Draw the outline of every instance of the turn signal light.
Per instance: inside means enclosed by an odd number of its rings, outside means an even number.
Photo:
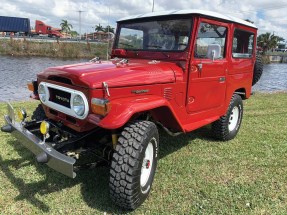
[[[28,89],[33,92],[35,91],[33,82],[28,82],[27,85]]]
[[[110,104],[109,100],[105,99],[101,99],[93,98],[91,102],[91,108],[93,113],[98,114],[104,116],[109,112],[111,108],[111,104]]]

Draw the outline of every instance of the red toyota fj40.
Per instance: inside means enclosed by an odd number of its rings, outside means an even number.
[[[79,168],[78,159],[91,152],[95,153],[96,164],[108,164],[110,168],[109,184],[111,198],[118,205],[127,209],[135,209],[147,198],[153,181],[157,164],[159,145],[158,125],[173,136],[191,131],[211,123],[215,138],[224,141],[234,138],[239,130],[243,115],[243,100],[250,98],[252,85],[258,81],[262,73],[262,66],[260,59],[256,59],[256,43],[257,29],[253,24],[237,18],[200,10],[184,10],[147,14],[125,18],[118,21],[117,31],[111,55],[111,61],[104,62],[97,58],[87,63],[49,68],[38,74],[37,80],[28,84],[34,99],[40,100],[41,104],[36,108],[29,121],[23,108],[15,113],[13,107],[8,103],[8,113],[5,117],[7,124],[0,130],[14,134],[21,143],[35,154],[38,162],[46,164],[55,170],[73,178]]]

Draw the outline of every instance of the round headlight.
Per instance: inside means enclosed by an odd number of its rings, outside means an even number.
[[[40,100],[43,102],[47,101],[46,100],[46,92],[44,87],[41,83],[38,88],[38,92]]]
[[[79,116],[82,116],[84,114],[85,110],[85,104],[83,99],[80,95],[76,95],[73,100],[73,109],[75,113]]]

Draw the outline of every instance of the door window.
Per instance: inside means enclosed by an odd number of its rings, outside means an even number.
[[[213,24],[205,23],[201,23],[199,27],[199,28],[196,40],[194,56],[195,58],[199,58],[206,59],[211,58],[207,55],[209,55],[209,50],[210,48],[214,49],[215,48],[218,52],[219,50],[219,59],[221,58],[225,58],[225,51],[227,32],[227,28],[225,27]]]

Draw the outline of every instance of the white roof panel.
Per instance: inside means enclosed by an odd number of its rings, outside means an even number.
[[[211,17],[225,20],[241,24],[255,28],[257,27],[253,24],[242,19],[227,15],[222,14],[215,12],[203,10],[191,9],[189,10],[174,10],[158,12],[153,12],[131,16],[126,17],[119,20],[117,21],[123,21],[141,18],[153,17],[160,16],[177,15],[196,14],[207,16]]]

